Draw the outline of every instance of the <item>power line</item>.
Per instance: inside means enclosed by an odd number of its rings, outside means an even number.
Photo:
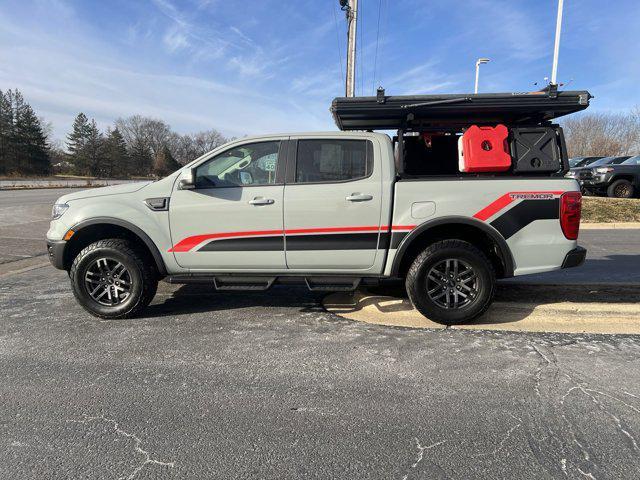
[[[374,96],[376,91],[375,88],[377,68],[378,48],[379,44],[380,24],[381,12],[382,8],[382,0],[379,0],[378,11],[377,25],[376,36],[376,44],[374,60],[374,64],[372,84],[372,93]]]
[[[340,75],[341,81],[344,77],[344,73],[342,57],[341,51],[340,40],[339,30],[336,12],[335,8],[335,4],[332,8],[332,10],[334,18],[335,27],[337,42],[337,46],[339,59],[340,69]]]

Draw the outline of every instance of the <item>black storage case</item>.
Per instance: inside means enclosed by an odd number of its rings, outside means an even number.
[[[513,172],[518,173],[553,173],[565,170],[562,152],[562,136],[556,132],[559,127],[555,126],[537,126],[533,127],[510,127],[510,148],[513,161]]]

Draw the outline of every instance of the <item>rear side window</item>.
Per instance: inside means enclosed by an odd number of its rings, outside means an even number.
[[[371,174],[373,163],[372,155],[367,155],[367,140],[348,140],[324,139],[322,140],[299,140],[297,154],[295,178],[296,183],[316,183],[349,181],[367,177]]]

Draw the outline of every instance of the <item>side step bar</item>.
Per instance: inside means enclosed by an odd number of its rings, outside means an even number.
[[[225,291],[261,291],[268,290],[274,283],[277,277],[257,277],[253,278],[249,277],[214,277],[213,282],[216,290]]]
[[[164,279],[170,284],[210,284],[220,291],[266,291],[275,284],[288,285],[306,285],[310,291],[354,291],[364,281],[368,284],[377,284],[378,278],[369,278],[365,279],[357,277],[339,276],[265,276],[221,275],[174,275]]]
[[[310,291],[355,291],[361,282],[361,278],[356,278],[352,279],[346,278],[336,278],[338,277],[331,278],[314,277],[310,278],[305,278],[305,283]]]

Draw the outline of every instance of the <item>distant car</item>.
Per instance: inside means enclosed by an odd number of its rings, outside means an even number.
[[[584,166],[570,168],[570,169],[565,175],[565,177],[570,178],[574,178],[580,181],[580,176],[591,169],[595,167],[611,164],[616,164],[621,163],[631,157],[629,156],[610,156],[606,157],[602,157],[597,160],[581,164]]]
[[[565,175],[565,177],[578,179],[579,173],[589,168],[606,164],[615,160],[618,158],[624,158],[622,157],[608,156],[606,157],[576,157],[578,158],[582,158],[582,160],[578,161],[575,166],[571,167],[569,171]]]
[[[580,170],[577,179],[585,192],[600,195],[606,195],[610,197],[621,198],[634,198],[640,191],[640,155],[631,157],[615,157],[612,161],[600,165],[592,164],[588,168]]]
[[[604,157],[602,156],[580,156],[569,159],[569,164],[570,168],[574,168],[583,167]]]

